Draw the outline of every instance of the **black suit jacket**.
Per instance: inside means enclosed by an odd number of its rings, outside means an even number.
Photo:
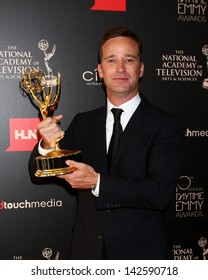
[[[183,163],[183,153],[185,134],[185,125],[179,118],[152,105],[141,95],[142,100],[129,122],[120,139],[110,173],[107,168],[106,141],[106,107],[76,115],[65,134],[60,147],[67,149],[80,149],[82,153],[82,161],[92,166],[100,175],[100,192],[99,197],[95,197],[90,190],[79,190],[76,216],[71,247],[71,259],[101,259],[104,251],[104,258],[111,259],[168,259],[168,247],[166,227],[164,221],[164,215],[165,211],[175,196],[175,191],[178,179],[181,174]]]

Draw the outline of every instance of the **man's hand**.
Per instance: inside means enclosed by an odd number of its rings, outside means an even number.
[[[63,116],[61,115],[57,115],[59,116],[49,117],[42,121],[38,124],[38,130],[42,138],[42,140],[41,144],[42,148],[47,149],[55,148],[56,143],[58,138],[62,138],[64,136],[64,132],[60,127],[57,122],[61,120]]]
[[[81,189],[91,189],[95,186],[96,186],[98,178],[98,175],[92,167],[88,165],[83,163],[79,163],[75,161],[69,160],[68,161],[67,159],[66,164],[72,168],[74,168],[74,170],[72,173],[58,176],[60,178],[64,179],[70,184],[72,188]]]

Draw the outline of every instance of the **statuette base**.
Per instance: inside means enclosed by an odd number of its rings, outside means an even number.
[[[36,161],[37,171],[35,172],[35,176],[38,177],[49,177],[62,175],[71,173],[76,170],[76,168],[68,166],[65,162],[67,161],[65,160],[74,160],[80,162],[81,160],[81,151],[77,150],[58,150],[49,153],[44,156],[40,156],[36,157]]]

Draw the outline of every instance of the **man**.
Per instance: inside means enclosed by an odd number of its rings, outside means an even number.
[[[99,75],[104,81],[106,88],[107,106],[76,115],[66,132],[63,132],[57,122],[61,119],[62,115],[50,117],[40,123],[38,127],[42,140],[39,145],[39,151],[42,155],[54,148],[56,138],[64,136],[60,143],[63,149],[78,149],[82,151],[82,162],[67,161],[67,165],[77,168],[73,173],[60,176],[59,177],[67,181],[71,187],[78,190],[78,200],[71,247],[71,259],[170,259],[169,248],[164,216],[165,211],[175,196],[175,188],[182,169],[183,152],[185,129],[183,122],[173,115],[151,105],[139,91],[139,81],[144,72],[144,65],[141,58],[142,52],[142,45],[138,37],[127,28],[123,27],[115,27],[105,32],[100,45],[98,71]],[[107,158],[108,149],[113,129],[114,118],[111,110],[114,106],[123,110],[120,119],[123,131],[119,139],[113,159],[108,163]],[[34,169],[31,160],[31,170]]]

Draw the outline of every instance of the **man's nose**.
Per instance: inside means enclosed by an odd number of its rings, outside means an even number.
[[[118,60],[116,66],[116,70],[120,72],[122,72],[126,70],[126,68],[125,64],[123,60]]]

